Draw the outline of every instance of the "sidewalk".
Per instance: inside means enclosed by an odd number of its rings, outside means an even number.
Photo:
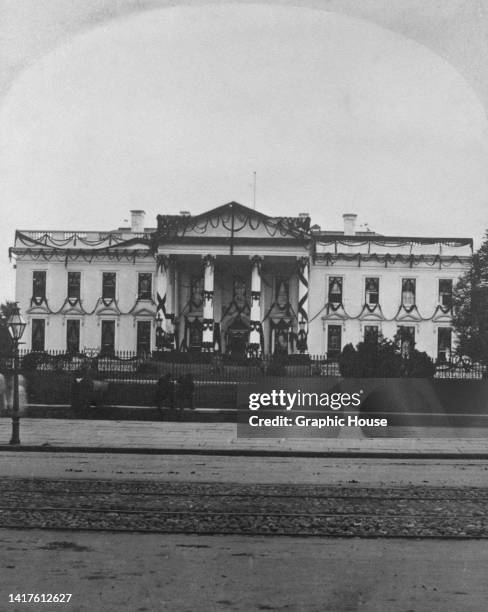
[[[254,456],[354,457],[417,458],[457,458],[488,459],[488,429],[474,430],[446,428],[410,428],[408,432],[403,427],[399,434],[411,437],[369,438],[362,437],[361,429],[346,427],[335,433],[337,437],[296,439],[268,438],[237,438],[237,424],[227,423],[190,423],[125,421],[42,419],[22,418],[20,424],[21,445],[17,447],[8,445],[11,433],[11,419],[0,417],[0,451],[11,451],[116,452],[150,454],[192,454]]]

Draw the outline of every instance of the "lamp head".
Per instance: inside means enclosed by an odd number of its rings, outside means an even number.
[[[12,339],[16,342],[20,341],[24,332],[26,325],[26,323],[20,312],[17,302],[13,307],[11,312],[7,318],[7,326]]]

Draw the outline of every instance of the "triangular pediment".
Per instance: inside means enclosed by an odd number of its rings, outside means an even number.
[[[365,321],[380,321],[385,319],[384,315],[381,308],[380,304],[376,304],[372,305],[364,304],[361,312],[358,319]]]
[[[421,320],[421,317],[416,307],[410,311],[406,311],[402,306],[394,319],[397,321],[402,322],[417,322]]]
[[[235,202],[230,202],[195,216],[187,215],[158,215],[158,225],[157,236],[160,241],[175,241],[192,238],[208,239],[217,238],[250,239],[291,238],[295,239],[299,238],[306,239],[309,235],[310,217],[271,217],[259,211]]]
[[[152,319],[155,315],[155,310],[151,310],[151,309],[145,306],[143,306],[133,310],[131,314],[135,317],[140,316],[152,317]]]
[[[45,314],[51,314],[51,311],[45,301],[44,303],[38,306],[36,305],[29,307],[26,311],[27,314],[34,314],[38,315]]]

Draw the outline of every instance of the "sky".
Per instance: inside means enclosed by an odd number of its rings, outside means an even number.
[[[368,0],[359,12],[355,2],[328,2],[328,11],[282,4],[203,4],[164,8],[157,2],[70,2],[46,4],[20,0],[3,2],[8,24],[0,26],[0,51],[6,59],[0,72],[0,199],[5,216],[0,231],[4,252],[0,258],[1,300],[13,297],[13,277],[6,252],[16,229],[106,230],[123,225],[132,207],[146,209],[148,226],[154,223],[156,214],[189,210],[195,214],[232,200],[251,206],[253,171],[257,178],[257,208],[270,215],[292,215],[307,211],[323,229],[342,229],[342,213],[357,212],[359,222],[378,232],[397,235],[469,236],[478,242],[488,225],[488,125],[485,107],[488,94],[484,77],[466,60],[466,51],[477,39],[480,59],[487,43],[471,23],[485,15],[462,2],[446,1],[447,11],[432,1],[403,18],[398,3]],[[458,16],[464,16],[465,44],[447,45],[444,36]]]

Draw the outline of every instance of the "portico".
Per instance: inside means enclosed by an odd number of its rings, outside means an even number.
[[[156,285],[158,289],[158,309],[164,318],[164,332],[169,340],[174,334],[174,341],[167,342],[167,347],[182,350],[211,352],[218,351],[238,357],[280,352],[285,354],[307,351],[308,316],[308,250],[307,233],[310,217],[272,218],[233,202],[196,217],[178,216],[158,216]]]

